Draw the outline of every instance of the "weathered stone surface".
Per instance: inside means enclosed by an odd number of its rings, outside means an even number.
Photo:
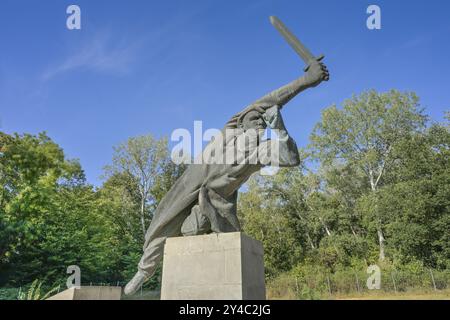
[[[121,287],[99,286],[87,286],[85,287],[75,288],[71,288],[57,294],[47,299],[48,300],[121,300]]]
[[[225,233],[174,238],[168,238],[165,245],[161,295],[161,299],[202,299],[209,300],[232,299],[236,300],[247,299],[265,300],[265,293],[263,248],[261,243],[239,232]]]

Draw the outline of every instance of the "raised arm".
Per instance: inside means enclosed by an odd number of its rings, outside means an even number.
[[[226,123],[225,128],[237,128],[241,119],[250,111],[255,110],[263,114],[270,108],[276,105],[281,109],[285,104],[302,91],[308,88],[315,87],[323,81],[329,81],[329,73],[326,66],[318,60],[311,63],[309,68],[305,75],[278,89],[273,91],[252,103],[236,114]]]
[[[312,63],[309,68],[305,75],[295,80],[284,86],[269,93],[253,103],[252,105],[264,107],[269,107],[277,105],[281,108],[283,106],[298,94],[304,90],[308,88],[315,87],[323,81],[329,81],[329,73],[326,66],[319,60]]]

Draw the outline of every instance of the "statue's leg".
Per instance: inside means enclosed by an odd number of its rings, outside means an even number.
[[[181,236],[181,227],[187,215],[190,211],[187,209],[174,217],[169,221],[164,221],[164,224],[152,226],[150,227],[146,236],[146,240],[143,248],[144,252],[142,257],[138,265],[139,270],[141,270],[147,273],[151,276],[155,271],[159,263],[162,259],[165,241],[169,237]]]
[[[185,220],[181,228],[181,233],[185,236],[189,236],[205,234],[211,232],[211,227],[210,223],[208,219],[200,210],[199,205],[195,205],[192,209],[190,214]]]
[[[181,235],[180,231],[182,223],[186,219],[186,215],[189,211],[185,213],[181,212],[171,220],[160,225],[156,225],[149,229],[149,234],[147,232],[143,255],[138,265],[138,271],[133,278],[127,285],[125,288],[125,294],[132,294],[138,290],[146,280],[153,276],[163,256],[165,242],[167,238]]]
[[[155,272],[159,262],[161,261],[163,253],[165,241],[168,237],[159,237],[152,240],[145,249],[142,257],[138,265],[138,269],[146,274],[147,277],[151,277]]]
[[[237,191],[226,197],[222,196],[212,188],[206,186],[201,189],[199,201],[200,209],[207,217],[211,224],[211,230],[216,233],[227,232],[233,232],[240,231],[240,225],[237,216]]]
[[[138,290],[141,288],[145,281],[152,277],[156,270],[158,265],[162,258],[164,247],[165,241],[167,237],[158,237],[150,241],[144,251],[144,253],[138,265],[138,270],[134,277],[129,281],[124,290],[125,294],[128,295],[134,294]]]
[[[237,218],[236,212],[237,192],[234,192],[230,197],[224,198],[219,195],[207,185],[203,185],[199,194],[199,204],[193,207],[190,214],[183,223],[181,229],[181,233],[185,236],[189,236],[205,234],[213,232],[219,233],[224,232],[239,231],[240,227]]]

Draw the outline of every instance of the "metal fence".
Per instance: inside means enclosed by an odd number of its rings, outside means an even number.
[[[268,282],[269,297],[278,298],[318,299],[335,296],[353,294],[363,294],[371,292],[390,293],[400,293],[414,291],[438,292],[443,290],[450,289],[450,270],[438,271],[429,269],[414,272],[395,270],[381,271],[380,276],[380,286],[376,289],[371,289],[367,282],[370,276],[367,272],[358,270],[346,270],[333,273],[317,272],[297,275],[293,274],[286,274],[276,278]]]

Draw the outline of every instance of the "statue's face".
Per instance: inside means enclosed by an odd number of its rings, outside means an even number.
[[[244,130],[253,129],[260,130],[264,130],[266,127],[266,125],[263,119],[262,120],[262,115],[257,111],[249,111],[244,117],[242,122],[243,128]]]

